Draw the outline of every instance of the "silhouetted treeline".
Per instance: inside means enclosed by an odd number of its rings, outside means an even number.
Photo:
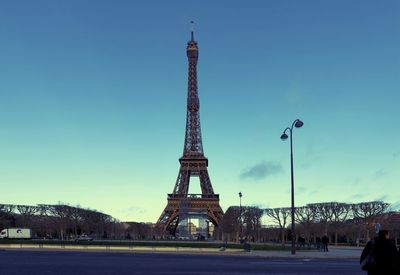
[[[72,239],[83,234],[89,235],[97,239],[121,239],[144,240],[165,238],[151,223],[129,222],[121,222],[111,216],[98,211],[64,204],[52,205],[39,205],[35,206],[0,204],[0,229],[14,227],[24,227],[31,228],[35,237],[42,238]],[[400,212],[389,211],[389,204],[379,201],[352,204],[333,202],[315,203],[297,207],[295,212],[296,230],[296,238],[302,240],[306,243],[315,243],[322,235],[327,235],[332,243],[347,243],[356,244],[364,242],[374,235],[378,227],[390,230],[391,236],[397,240],[400,236]],[[251,241],[264,242],[279,242],[283,243],[290,241],[291,207],[262,209],[257,207],[230,206],[225,213],[219,228],[215,228],[213,237],[217,240],[238,241],[241,236]]]
[[[296,232],[296,238],[300,238],[306,243],[315,243],[318,239],[324,235],[328,235],[330,242],[339,243],[349,243],[356,244],[364,242],[374,235],[376,230],[380,228],[385,228],[391,231],[391,236],[397,240],[400,235],[400,212],[389,211],[389,204],[379,201],[373,201],[353,204],[334,202],[315,203],[296,208],[295,212]],[[291,211],[291,207],[261,209],[257,207],[245,207],[231,206],[227,210],[223,218],[222,224],[219,230],[219,236],[229,241],[238,241],[240,235],[250,241],[271,242],[280,242],[284,243],[290,240]],[[240,224],[240,208],[242,211],[242,230]]]
[[[97,238],[111,238],[121,234],[121,225],[116,219],[106,214],[93,210],[70,206],[65,204],[51,205],[46,205],[42,204],[36,206],[0,204],[0,228],[19,227],[24,227],[31,228],[35,237],[42,238],[58,238],[63,240],[73,238],[82,234],[89,234]]]
[[[74,239],[79,236],[85,234],[97,239],[130,239],[134,240],[151,239],[155,239],[153,225],[151,224],[136,222],[121,222],[111,216],[92,209],[85,209],[78,206],[71,206],[66,204],[48,205],[41,204],[36,206],[20,205],[0,204],[0,230],[5,228],[18,227],[32,228],[34,238],[41,238],[50,239],[54,238],[63,240]]]

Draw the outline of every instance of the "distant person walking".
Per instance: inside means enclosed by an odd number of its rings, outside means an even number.
[[[362,252],[360,259],[360,264],[370,255],[372,255],[373,263],[371,267],[367,270],[369,275],[392,275],[399,274],[396,267],[398,260],[399,255],[397,249],[395,245],[389,238],[389,232],[386,230],[380,230],[377,237],[367,243],[367,244]]]
[[[328,248],[329,239],[325,234],[322,238],[322,244],[323,250],[324,252],[328,252],[329,251]]]

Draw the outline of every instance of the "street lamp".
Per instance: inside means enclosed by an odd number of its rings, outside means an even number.
[[[303,126],[303,122],[301,120],[297,119],[292,123],[292,126],[286,128],[281,136],[281,140],[285,140],[289,137],[288,136],[285,131],[289,131],[290,136],[290,140],[291,172],[291,236],[292,240],[291,249],[291,254],[294,255],[295,253],[295,216],[294,195],[294,181],[293,160],[293,154],[292,135],[293,127],[298,128],[302,127]]]
[[[242,193],[240,192],[238,193],[240,202],[239,209],[239,217],[240,225],[239,238],[241,242],[242,236],[242,214],[241,203]]]

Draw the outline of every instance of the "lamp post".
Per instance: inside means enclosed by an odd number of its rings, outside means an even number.
[[[297,119],[292,123],[292,126],[286,128],[281,136],[281,140],[285,140],[289,137],[288,136],[285,132],[289,131],[290,137],[290,146],[291,168],[291,237],[292,241],[291,246],[291,254],[294,255],[295,253],[295,216],[294,195],[294,181],[293,160],[293,148],[292,135],[293,127],[298,128],[302,127],[303,126],[303,122],[301,120]]]
[[[239,209],[239,221],[240,225],[239,223],[240,227],[239,236],[240,242],[242,238],[242,208],[241,203],[242,193],[240,192],[238,193],[240,202]]]

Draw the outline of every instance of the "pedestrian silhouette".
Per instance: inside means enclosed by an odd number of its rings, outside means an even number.
[[[395,245],[389,238],[389,232],[386,230],[380,230],[377,237],[367,243],[361,255],[360,260],[360,264],[369,257],[371,264],[367,270],[369,275],[392,275],[399,274],[396,270],[396,266],[398,259],[398,253],[397,249]]]
[[[395,273],[396,274],[400,274],[400,246],[397,254],[397,258],[395,270],[396,270]],[[396,247],[396,242],[395,245]]]
[[[322,238],[322,244],[323,250],[324,252],[328,252],[329,251],[328,248],[329,239],[325,234]]]

